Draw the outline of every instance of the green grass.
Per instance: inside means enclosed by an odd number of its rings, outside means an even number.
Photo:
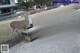
[[[22,20],[20,18],[18,19],[18,18],[15,18],[11,20],[11,19],[10,20],[0,21],[0,43],[4,42],[9,40],[15,38],[16,36],[18,36],[18,33],[17,33],[14,31],[13,33],[11,27],[10,27],[10,22],[15,20]],[[12,32],[12,33],[11,32]]]

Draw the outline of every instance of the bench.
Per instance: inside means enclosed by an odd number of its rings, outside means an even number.
[[[41,30],[39,29],[42,27],[35,26],[37,27],[33,27],[28,29],[24,31],[22,31],[22,35],[24,35],[25,39],[31,42],[33,40],[31,35]]]

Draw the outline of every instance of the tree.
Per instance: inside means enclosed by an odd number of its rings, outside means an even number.
[[[34,6],[34,2],[31,0],[28,1],[29,7],[30,7]]]
[[[44,0],[44,3],[47,5],[51,5],[51,4],[53,0]]]
[[[34,0],[35,4],[42,5],[47,5],[51,4],[52,0]]]
[[[41,0],[34,0],[34,3],[38,5],[42,5],[43,1]]]
[[[28,9],[29,5],[30,4],[26,1],[25,3],[25,0],[18,0],[18,5],[21,9],[22,8]]]

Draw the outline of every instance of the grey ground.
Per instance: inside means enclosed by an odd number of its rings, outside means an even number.
[[[26,43],[22,42],[19,44],[18,44],[15,46],[11,48],[10,49],[10,53],[80,53],[80,10],[78,9],[79,10],[70,9],[70,10],[68,9],[64,11],[61,11],[61,9],[58,9],[54,11],[54,9],[51,10],[46,12],[41,12],[41,14],[35,14],[34,19],[38,21],[35,22],[38,23],[33,25],[37,25],[37,24],[46,26],[46,25],[49,27],[46,27],[42,30],[33,35],[34,36],[38,36],[40,37],[32,42],[28,42]],[[35,16],[37,15],[40,17]],[[58,13],[56,12],[57,10],[58,12]],[[40,18],[41,16],[42,18]],[[43,18],[44,16],[45,18]],[[45,19],[45,21],[43,20]]]

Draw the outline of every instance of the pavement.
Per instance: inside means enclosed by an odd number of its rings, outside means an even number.
[[[69,6],[65,6],[67,7],[63,7],[59,8],[46,11],[39,13],[38,13],[31,15],[33,21],[33,25],[36,26],[46,26],[45,28],[34,34],[31,36],[38,36],[39,38],[31,42],[26,42],[28,43],[22,42],[20,43],[11,48],[10,49],[10,53],[80,53],[80,9],[74,9],[76,8]]]

